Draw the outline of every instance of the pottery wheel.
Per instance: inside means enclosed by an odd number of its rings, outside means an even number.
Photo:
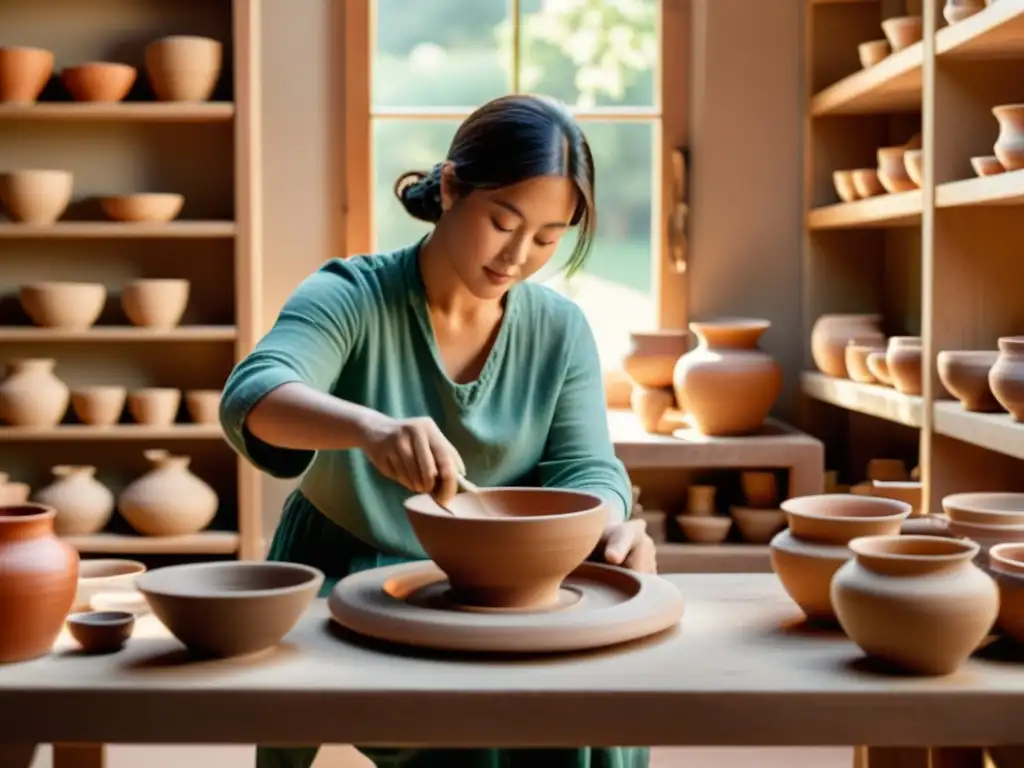
[[[681,620],[684,608],[682,597],[674,585],[655,575],[643,574],[616,567],[586,563],[564,580],[558,605],[534,611],[477,609],[459,605],[450,593],[444,573],[432,562],[418,562],[374,569],[354,574],[340,581],[330,593],[328,605],[334,621],[353,632],[389,642],[435,649],[477,652],[540,653],[592,649],[635,640],[672,627]]]

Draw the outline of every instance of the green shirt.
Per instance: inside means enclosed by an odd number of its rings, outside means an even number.
[[[274,447],[254,437],[244,426],[248,412],[266,395],[284,383],[299,382],[397,418],[430,416],[461,454],[470,480],[481,486],[537,486],[587,490],[608,499],[621,520],[630,506],[630,484],[622,463],[615,456],[608,429],[602,374],[593,335],[580,309],[572,301],[539,284],[525,281],[509,289],[502,325],[477,381],[459,384],[452,381],[442,366],[430,321],[416,244],[390,253],[331,260],[301,283],[286,303],[271,330],[236,367],[226,383],[221,402],[221,422],[233,447],[260,469],[276,477],[301,477],[301,491],[321,512],[354,535],[381,550],[413,558],[425,558],[402,507],[411,492],[380,474],[361,450],[300,451]]]

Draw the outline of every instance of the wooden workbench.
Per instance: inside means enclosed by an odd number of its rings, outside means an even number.
[[[1006,648],[988,647],[952,677],[923,679],[895,677],[875,670],[844,636],[802,629],[798,612],[772,575],[748,574],[669,576],[688,600],[682,625],[662,636],[622,648],[580,655],[527,659],[468,659],[390,650],[330,631],[325,603],[318,600],[281,647],[252,659],[194,662],[152,618],[140,622],[137,634],[122,653],[99,657],[81,657],[63,637],[49,658],[0,668],[0,743],[359,743],[439,746],[703,745],[712,746],[870,744],[877,747],[996,746],[1024,743],[1024,661],[1008,659]],[[897,750],[905,754],[899,765],[925,764],[909,758],[926,750]],[[69,757],[85,758],[90,749],[63,752]]]

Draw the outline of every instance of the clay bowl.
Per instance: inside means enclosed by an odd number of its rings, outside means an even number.
[[[159,223],[168,222],[176,218],[181,211],[184,201],[183,195],[175,193],[141,193],[137,194],[104,197],[99,200],[101,208],[110,219],[121,222],[140,223]]]
[[[623,369],[635,385],[655,389],[671,387],[672,383],[674,367],[679,358],[688,351],[691,345],[689,330],[666,330],[664,331],[640,332],[630,332],[630,350],[623,359]]]
[[[5,103],[28,104],[34,103],[52,75],[54,56],[51,51],[39,48],[23,46],[0,46],[0,102]]]
[[[151,42],[144,51],[146,71],[150,84],[158,99],[162,101],[206,101],[211,97],[222,69],[223,45],[215,39],[189,35],[171,35]]]
[[[880,182],[877,169],[856,169],[851,171],[853,183],[859,198],[868,198],[880,195],[885,193],[885,189]]]
[[[999,526],[1015,526],[1024,528],[1024,493],[975,492],[946,495],[941,502],[943,510],[952,522],[970,525]]]
[[[889,56],[891,52],[891,47],[889,41],[885,39],[881,39],[864,42],[858,45],[858,54],[860,62],[863,68],[869,68],[879,63]]]
[[[186,409],[192,421],[198,424],[219,424],[219,408],[222,391],[218,389],[210,389],[208,390],[186,390],[185,395]]]
[[[181,391],[173,388],[150,387],[134,390],[128,393],[127,401],[129,412],[136,423],[153,426],[169,426],[175,422],[180,407],[181,397]]]
[[[561,582],[588,557],[597,545],[608,520],[609,509],[599,497],[578,491],[528,488],[488,488],[476,493],[459,493],[448,505],[450,512],[438,506],[429,495],[423,494],[408,499],[404,506],[414,532],[427,555],[447,576],[455,599],[466,605],[509,609],[542,608],[557,604]]]
[[[833,183],[839,198],[842,202],[852,202],[858,199],[859,196],[853,182],[853,172],[849,170],[838,170],[833,173]]]
[[[884,353],[885,347],[884,340],[877,339],[861,340],[855,339],[849,341],[845,349],[845,363],[848,376],[851,380],[861,383],[875,383],[877,379],[868,367],[867,360],[868,356],[874,352]]]
[[[118,423],[123,412],[127,396],[127,391],[125,387],[116,385],[102,385],[78,388],[71,390],[71,404],[76,416],[83,424],[101,427],[112,426]]]
[[[300,564],[266,561],[229,561],[178,565],[151,570],[136,579],[136,586],[149,604],[154,614],[180,642],[196,655],[223,658],[253,653],[276,646],[295,625],[317,594],[324,580],[324,574],[316,568]]]
[[[890,18],[881,23],[882,30],[893,51],[900,51],[922,40],[923,34],[923,21],[921,15],[910,15]]]
[[[875,497],[893,499],[904,502],[912,507],[910,518],[920,517],[922,513],[921,505],[922,499],[922,483],[918,481],[896,481],[874,480],[871,485],[871,494]]]
[[[107,289],[102,283],[50,281],[23,285],[20,290],[20,304],[25,312],[36,326],[66,330],[85,330],[93,326],[98,319],[106,303]]]
[[[993,546],[989,551],[989,571],[994,576],[1000,591],[1000,607],[996,625],[997,630],[1019,643],[1024,643],[1024,543],[1003,543]]]
[[[889,338],[886,353],[886,365],[889,375],[896,390],[902,394],[911,395],[921,395],[923,386],[922,375],[922,358],[921,337],[898,336]]]
[[[73,184],[73,175],[65,170],[34,169],[13,170],[0,176],[0,200],[10,218],[16,222],[38,225],[53,224],[64,213],[70,201]]]
[[[995,155],[988,155],[986,156],[977,156],[969,158],[971,165],[977,176],[982,177],[1000,174],[1005,172],[1005,168]]]
[[[190,293],[190,281],[183,279],[140,279],[127,284],[121,292],[121,307],[131,323],[136,326],[160,329],[171,329],[178,325],[186,309]]]
[[[679,515],[675,519],[680,529],[688,541],[699,544],[718,544],[725,540],[734,522],[731,518],[722,516],[707,516]]]
[[[919,188],[923,185],[923,150],[919,149],[909,149],[904,152],[903,160],[906,174],[914,185]]]
[[[786,524],[785,513],[780,509],[769,509],[734,506],[730,511],[731,516],[737,527],[742,538],[748,542],[758,544],[767,544]]]
[[[942,351],[937,356],[937,368],[939,377],[946,390],[963,404],[964,410],[978,412],[997,412],[1002,409],[991,392],[988,380],[989,372],[999,356],[998,351],[978,350]]]
[[[909,517],[912,511],[911,505],[897,500],[850,494],[821,494],[788,499],[781,504],[781,509],[785,512],[791,534],[801,540],[825,544],[844,544],[859,536],[888,535],[898,533],[902,522]]]
[[[103,62],[90,62],[64,69],[61,73],[61,80],[67,90],[76,101],[85,102],[119,102],[125,98],[135,81],[138,71],[128,64]]]
[[[917,188],[907,173],[904,160],[905,154],[908,150],[905,146],[896,146],[877,149],[878,173],[879,182],[886,191],[892,194],[911,190]]]
[[[989,374],[989,387],[994,397],[1003,409],[1009,412],[1013,421],[1024,423],[1024,336],[1006,336],[997,338],[997,345],[1001,354]]]
[[[123,559],[82,559],[80,564],[74,608],[84,610],[89,607],[94,596],[100,593],[125,592],[135,591],[135,578],[147,570],[146,566],[138,561]]]
[[[131,635],[135,624],[135,617],[132,613],[117,611],[91,611],[70,614],[65,621],[70,635],[78,642],[84,652],[94,654],[115,652],[123,647]]]
[[[882,350],[868,352],[865,359],[868,370],[879,384],[886,386],[892,386],[892,379],[889,373],[886,358],[886,353]]]

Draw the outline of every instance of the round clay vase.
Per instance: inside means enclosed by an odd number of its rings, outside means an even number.
[[[1007,172],[1024,168],[1024,104],[995,106],[992,111],[999,124],[999,133],[993,151],[1000,163]]]
[[[160,101],[180,101],[191,102],[206,101],[211,97],[222,69],[223,45],[217,40],[205,37],[188,35],[172,35],[151,42],[144,51],[146,71],[150,85]]]
[[[699,340],[697,347],[680,358],[674,368],[673,383],[677,400],[683,410],[689,413],[693,425],[704,435],[740,435],[755,432],[760,428],[779,395],[782,385],[782,371],[779,363],[758,347],[758,339],[770,326],[770,321],[753,319],[737,319],[690,323],[690,327]]]
[[[831,597],[838,621],[848,636],[868,655],[906,671],[926,675],[945,675],[956,671],[992,630],[999,610],[999,594],[995,581],[972,562],[980,547],[975,541],[934,536],[887,535],[859,538],[848,544],[855,558],[842,566],[831,582]]]
[[[1015,421],[1024,423],[1024,336],[998,338],[999,356],[989,372],[988,380],[991,391],[996,400],[1009,412]]]
[[[39,358],[23,358],[10,361],[8,375],[0,386],[0,419],[11,426],[28,427],[53,427],[60,423],[68,408],[70,397],[70,390],[54,373],[56,363],[55,359]]]
[[[54,530],[59,536],[90,535],[99,532],[109,522],[116,504],[112,492],[95,478],[96,467],[90,466],[57,465],[51,470],[56,480],[34,494],[33,501],[53,508],[56,512]]]
[[[811,335],[811,350],[814,363],[823,374],[838,378],[846,378],[848,374],[845,359],[845,349],[852,340],[860,344],[882,343],[885,337],[879,329],[882,316],[875,314],[826,314],[818,318],[813,327]]]
[[[943,9],[943,16],[950,25],[969,17],[984,9],[986,6],[985,0],[947,0]]]
[[[685,330],[667,330],[652,332],[634,332],[630,334],[630,349],[623,359],[623,369],[635,385],[653,389],[668,388],[672,387],[673,371],[676,362],[690,347],[689,332]]]
[[[79,566],[79,556],[73,547],[60,541],[55,535],[53,525],[57,513],[51,508],[36,503],[0,507],[0,604],[0,663],[20,662],[48,654],[60,631],[75,598]]]
[[[133,529],[142,535],[161,536],[186,535],[196,533],[208,526],[215,516],[219,499],[213,489],[189,470],[190,457],[173,455],[164,450],[147,450],[144,455],[154,465],[150,471],[127,486],[120,495],[116,504],[121,514]]]
[[[906,336],[897,336],[889,339],[886,351],[886,366],[893,383],[894,388],[903,395],[921,395],[923,387],[922,366],[922,342],[920,337]]]
[[[52,75],[54,62],[54,52],[44,49],[25,46],[2,46],[0,50],[0,103],[30,104],[35,102]]]

